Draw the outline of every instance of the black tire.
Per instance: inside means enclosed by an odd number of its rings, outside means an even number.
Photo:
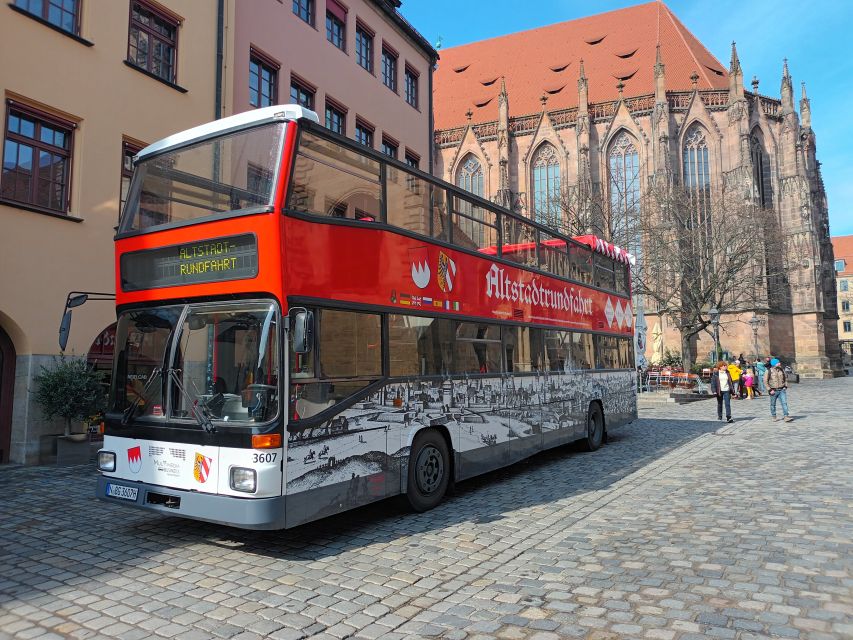
[[[447,490],[450,480],[451,467],[447,443],[440,433],[433,429],[420,431],[415,437],[410,452],[409,460],[406,498],[413,511],[422,512],[432,509],[441,502]]]
[[[582,446],[585,451],[594,451],[598,449],[604,441],[605,430],[602,410],[597,402],[590,403],[587,418],[587,435],[582,441]]]

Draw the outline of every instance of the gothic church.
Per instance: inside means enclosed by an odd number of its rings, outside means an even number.
[[[723,189],[737,188],[777,214],[787,256],[785,274],[769,285],[784,290],[784,295],[768,296],[766,304],[723,319],[720,338],[724,348],[734,353],[771,353],[793,362],[802,376],[827,377],[840,374],[836,297],[826,198],[816,152],[809,100],[803,83],[798,115],[788,63],[783,64],[779,98],[762,95],[755,77],[748,92],[734,42],[728,70],[704,47],[662,2],[655,2],[443,50],[434,82],[435,175],[544,223],[565,229],[568,210],[552,206],[553,194],[589,185],[617,208],[640,207],[642,188],[661,175],[706,189],[712,198]],[[678,333],[665,317],[645,314],[651,331],[657,322],[669,348],[680,350]],[[714,349],[710,338],[702,334],[694,348],[700,359]]]

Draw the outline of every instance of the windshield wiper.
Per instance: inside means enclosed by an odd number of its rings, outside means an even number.
[[[214,433],[216,429],[212,422],[207,409],[204,404],[200,403],[198,397],[193,398],[186,389],[179,377],[180,369],[170,368],[168,371],[168,375],[176,387],[185,399],[190,405],[190,410],[199,425],[208,433]]]
[[[162,367],[154,367],[151,372],[149,377],[142,389],[131,404],[124,410],[121,425],[126,426],[132,418],[136,410],[142,402],[143,400],[147,402],[147,392],[155,380],[159,377],[162,372]]]

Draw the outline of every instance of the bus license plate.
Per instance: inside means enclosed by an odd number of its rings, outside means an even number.
[[[124,486],[113,484],[107,484],[106,491],[107,496],[128,500],[136,501],[138,493],[138,488]]]

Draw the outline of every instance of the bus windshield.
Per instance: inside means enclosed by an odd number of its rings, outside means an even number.
[[[201,413],[209,420],[228,423],[263,422],[275,418],[278,412],[279,349],[276,305],[269,301],[254,301],[196,304],[126,312],[120,315],[117,324],[117,355],[114,376],[112,410],[125,414],[125,423],[138,416],[164,421],[168,418],[194,420]]]
[[[119,227],[120,232],[130,232],[228,214],[257,212],[267,210],[272,206],[276,172],[280,159],[285,123],[271,123],[206,140],[164,152],[142,160],[137,165],[128,198]]]

